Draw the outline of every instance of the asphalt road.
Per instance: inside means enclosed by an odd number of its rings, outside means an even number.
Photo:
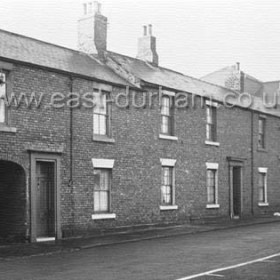
[[[71,253],[66,253],[2,261],[0,263],[0,279],[6,280],[29,279],[82,280],[88,279],[93,280],[152,280],[156,279],[165,280],[172,280],[183,279],[189,276],[238,264],[258,259],[275,254],[280,253],[280,223],[270,223],[231,229],[208,232],[191,235],[163,238],[138,242],[93,248]],[[192,279],[266,279],[280,279],[280,256],[271,259],[215,273],[218,275],[208,275]]]

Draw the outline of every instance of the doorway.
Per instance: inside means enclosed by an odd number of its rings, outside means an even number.
[[[242,193],[243,187],[243,180],[244,164],[245,158],[244,158],[227,157],[229,164],[229,214],[232,219],[237,219],[241,218],[242,214],[243,203],[243,197]]]
[[[60,205],[60,179],[61,175],[60,172],[61,160],[60,155],[54,154],[40,153],[32,152],[31,155],[31,242],[38,242],[53,241],[61,238]]]
[[[233,166],[232,169],[232,205],[233,203],[232,209],[233,213],[233,218],[239,218],[241,215],[241,170],[242,170],[240,166]]]
[[[37,188],[36,209],[37,239],[48,238],[55,238],[55,162],[40,161],[36,161],[36,184]]]

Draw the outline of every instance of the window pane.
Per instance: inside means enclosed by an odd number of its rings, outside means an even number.
[[[99,119],[100,115],[96,114],[94,114],[93,119],[93,130],[94,134],[100,134]]]
[[[162,106],[161,111],[162,115],[166,115],[169,116],[170,114],[170,98],[168,97],[163,97],[162,100]]]
[[[263,133],[264,132],[264,128],[263,130],[264,126],[264,121],[261,119],[259,119],[259,133]]]
[[[107,113],[107,99],[106,94],[102,93],[101,95],[100,102],[100,113],[104,115],[108,114]]]
[[[265,186],[266,174],[264,173],[259,173],[259,183],[258,181],[259,187],[259,202],[265,202]]]
[[[211,124],[212,122],[212,118],[211,109],[208,105],[206,108],[206,112],[207,124]]]
[[[161,196],[161,203],[167,205],[165,204],[171,205],[172,203],[172,187],[173,189],[172,182],[172,178],[173,168],[169,167],[162,167],[162,177]]]
[[[172,194],[171,186],[162,186],[161,189],[161,203],[166,205],[167,204],[172,204],[172,197],[171,192]]]
[[[100,194],[100,211],[104,212],[108,212],[108,207],[109,203],[108,198],[108,192],[106,191],[101,191]]]
[[[212,130],[211,129],[211,125],[207,124],[206,127],[206,136],[207,140],[211,140],[212,138],[211,134]]]
[[[100,210],[100,197],[99,193],[100,195],[99,191],[95,191],[94,194],[94,210],[95,212],[99,212]]]
[[[0,99],[0,123],[4,123],[5,121],[5,104],[4,100]]]
[[[6,122],[5,121],[5,104],[4,99],[0,99],[0,123]],[[6,84],[2,84],[1,86],[0,84],[0,98],[1,98],[5,97],[6,93]],[[6,78],[4,74],[2,76],[3,78],[4,83],[6,80]]]
[[[208,169],[207,172],[207,203],[211,204],[215,204],[216,202],[216,170],[212,170]]]
[[[162,119],[161,132],[165,134],[169,134],[169,117],[165,116],[162,116]]]
[[[99,116],[99,134],[102,135],[106,135],[106,116],[100,115]]]

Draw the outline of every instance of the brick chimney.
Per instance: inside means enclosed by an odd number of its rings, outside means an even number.
[[[145,61],[150,62],[156,65],[158,65],[159,61],[158,55],[156,51],[156,39],[152,34],[152,26],[151,24],[143,27],[143,36],[138,39],[138,51],[137,58]]]
[[[102,56],[104,51],[106,51],[107,47],[107,18],[101,14],[101,4],[96,1],[92,2],[88,2],[83,4],[83,16],[79,19],[78,24],[78,50],[90,54],[98,54]]]

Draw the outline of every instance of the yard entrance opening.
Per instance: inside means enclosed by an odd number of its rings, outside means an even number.
[[[26,197],[26,178],[24,169],[19,165],[13,162],[8,161],[0,160],[0,242],[7,242],[24,241],[26,232],[25,221]]]

